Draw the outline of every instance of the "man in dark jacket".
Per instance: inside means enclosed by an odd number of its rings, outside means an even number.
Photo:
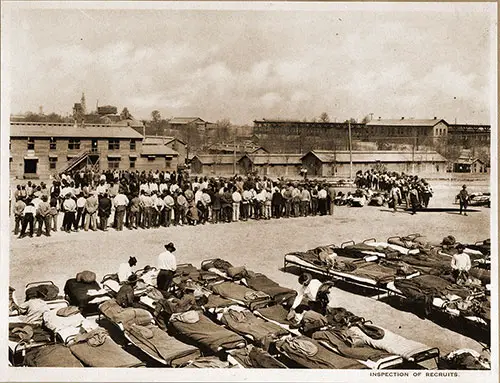
[[[272,214],[274,218],[281,218],[282,207],[283,203],[283,197],[279,188],[280,187],[275,187],[272,196]]]
[[[98,213],[100,221],[100,226],[101,230],[106,231],[107,231],[108,223],[108,219],[111,213],[112,202],[111,201],[107,193],[106,194],[105,192],[99,200],[99,206]]]
[[[231,222],[232,218],[232,195],[228,188],[224,187],[224,192],[221,198],[222,218],[223,222]]]

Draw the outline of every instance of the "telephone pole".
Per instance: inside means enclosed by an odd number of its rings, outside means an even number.
[[[351,181],[353,177],[352,172],[352,142],[351,127],[351,123],[349,119],[348,124],[348,132],[349,138],[348,136],[349,142],[349,150],[350,168],[350,181]]]

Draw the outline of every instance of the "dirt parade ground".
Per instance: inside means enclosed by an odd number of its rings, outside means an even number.
[[[459,215],[458,211],[430,212],[419,212],[413,216],[402,210],[394,214],[390,208],[366,206],[361,208],[336,206],[334,216],[325,216],[240,222],[227,224],[211,224],[143,230],[127,230],[122,231],[65,233],[59,231],[49,236],[19,239],[11,234],[10,249],[10,285],[16,289],[16,294],[21,300],[25,284],[32,281],[51,280],[62,290],[66,281],[85,269],[95,271],[99,282],[105,274],[117,272],[119,264],[128,260],[129,256],[137,256],[139,268],[149,265],[155,266],[157,257],[167,242],[175,243],[178,263],[191,263],[199,268],[201,260],[218,257],[224,259],[236,266],[243,265],[252,270],[264,273],[285,287],[295,288],[299,287],[296,275],[282,271],[284,254],[294,251],[304,251],[321,245],[338,244],[349,240],[360,241],[371,237],[383,241],[392,236],[419,233],[434,241],[441,241],[446,235],[453,235],[459,242],[470,243],[490,238],[490,209],[485,207],[470,207],[471,211],[468,216]],[[337,288],[335,306],[344,308],[409,339],[439,348],[442,355],[461,348],[467,348],[475,350],[487,358],[491,358],[478,341],[443,327],[427,319],[423,319],[413,313],[400,311],[383,302],[342,290]],[[430,203],[429,208],[458,208],[452,203],[463,182],[433,181],[434,197]],[[487,181],[468,184],[469,193],[489,191]]]

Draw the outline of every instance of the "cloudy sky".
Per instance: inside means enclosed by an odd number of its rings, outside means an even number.
[[[84,91],[88,108],[95,108],[96,102],[128,108],[136,118],[149,118],[152,110],[158,109],[163,117],[184,116],[199,116],[210,121],[228,117],[234,123],[245,124],[261,118],[314,118],[327,111],[332,120],[359,119],[370,113],[383,118],[415,117],[424,118],[440,117],[466,123],[490,123],[493,50],[496,44],[492,39],[493,18],[496,13],[493,3],[472,9],[452,7],[421,11],[401,6],[395,11],[359,9],[355,10],[338,6],[327,11],[311,8],[307,11],[291,9],[286,11],[236,10],[39,9],[9,8],[7,13],[1,12],[6,23],[7,64],[4,68],[9,78],[11,113],[37,111],[40,105],[45,112],[69,113]]]

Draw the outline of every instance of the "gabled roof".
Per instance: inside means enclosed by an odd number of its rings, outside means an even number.
[[[432,127],[441,122],[443,122],[447,125],[449,124],[443,119],[381,119],[379,120],[372,120],[365,125],[370,126],[423,126]]]
[[[195,158],[199,161],[204,165],[219,164],[233,164],[234,158],[233,154],[197,154],[190,158],[191,163]],[[237,160],[241,157],[236,156],[236,160]]]
[[[178,138],[170,136],[158,136],[146,135],[144,141],[143,140],[143,145],[166,145],[176,140],[185,145],[187,144],[182,140]]]
[[[178,152],[164,145],[142,145],[141,155],[148,156],[178,156]]]
[[[301,160],[302,154],[271,154],[263,153],[261,154],[246,154],[239,159],[239,161],[246,157],[250,159],[254,165],[301,165]]]
[[[193,123],[210,123],[198,117],[174,117],[167,122],[170,124],[176,124],[185,125]]]
[[[142,135],[130,127],[113,124],[85,124],[83,126],[65,123],[15,122],[10,122],[10,137],[49,137],[82,138],[128,138],[143,139]]]
[[[117,121],[116,124],[119,125],[134,127],[141,127],[141,129],[144,125],[142,122],[132,118],[130,119],[128,119]]]
[[[352,161],[358,163],[374,163],[379,162],[383,163],[396,162],[448,162],[445,158],[437,152],[433,151],[428,152],[422,151],[352,151]],[[331,163],[335,162],[340,163],[350,163],[350,158],[349,151],[328,151],[314,150],[301,157],[302,160],[305,156],[313,155],[320,161],[324,163]]]

